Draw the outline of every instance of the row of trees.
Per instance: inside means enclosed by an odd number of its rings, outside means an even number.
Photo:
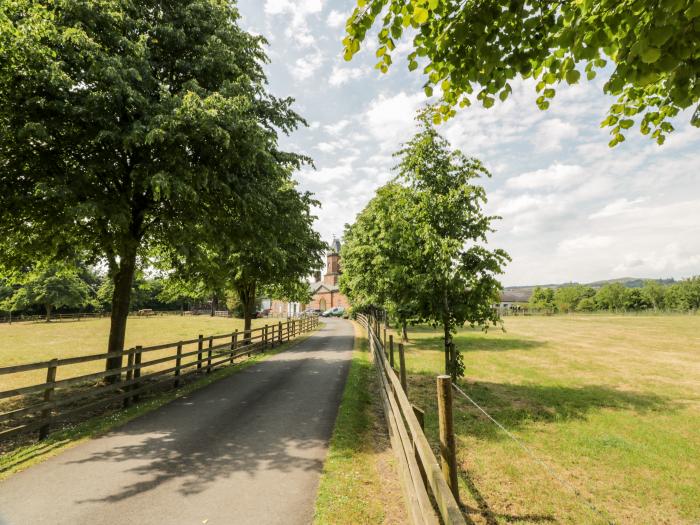
[[[485,190],[474,181],[489,174],[480,161],[464,156],[460,151],[451,149],[449,143],[436,132],[429,120],[429,115],[419,117],[421,129],[398,153],[397,178],[377,190],[376,195],[357,217],[354,224],[346,226],[341,254],[344,265],[339,287],[351,300],[355,308],[383,308],[401,328],[405,339],[407,323],[427,322],[444,330],[445,371],[455,377],[463,374],[464,368],[461,355],[452,344],[452,335],[465,323],[485,328],[498,324],[498,313],[491,307],[501,287],[496,277],[510,258],[503,250],[486,248],[487,236],[496,217],[486,215],[481,208],[486,201]]]
[[[291,173],[311,159],[278,148],[278,133],[289,133],[306,122],[292,110],[292,100],[268,94],[262,37],[249,34],[238,27],[239,14],[233,2],[214,0],[167,2],[156,0],[83,2],[18,0],[0,3],[0,261],[3,277],[12,282],[49,264],[76,261],[106,267],[111,289],[111,324],[107,352],[122,351],[135,278],[140,268],[157,268],[182,283],[183,292],[196,287],[217,298],[234,289],[244,303],[248,327],[256,294],[266,287],[278,294],[296,294],[303,290],[300,280],[316,266],[325,246],[312,228],[312,197],[295,189]],[[107,359],[107,369],[121,368],[121,357]]]
[[[700,310],[700,275],[669,285],[665,285],[653,280],[647,280],[640,288],[629,288],[620,283],[609,283],[597,289],[583,285],[564,286],[556,289],[536,287],[529,301],[530,308],[552,312],[628,311],[677,311],[684,312]]]

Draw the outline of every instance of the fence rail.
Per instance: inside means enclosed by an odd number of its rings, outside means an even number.
[[[38,429],[40,440],[47,436],[52,425],[79,413],[95,409],[101,405],[123,400],[125,407],[137,400],[140,394],[172,383],[173,388],[180,386],[184,370],[190,373],[210,373],[214,367],[233,363],[236,358],[261,352],[290,340],[318,326],[318,316],[306,316],[245,331],[206,336],[201,335],[193,339],[144,347],[138,346],[121,351],[23,364],[0,368],[0,378],[35,371],[46,370],[46,381],[0,391],[0,400],[6,400],[0,411],[0,440]],[[126,357],[126,364],[120,368],[59,379],[59,370],[72,365],[105,360],[111,357]]]
[[[384,338],[380,337],[379,322],[373,316],[358,315],[357,319],[366,329],[380,384],[380,392],[385,413],[388,423],[392,447],[398,458],[401,480],[408,504],[409,516],[413,524],[439,524],[440,520],[433,506],[434,500],[441,520],[446,525],[464,525],[465,521],[459,506],[446,480],[423,430],[422,411],[411,404],[406,394],[405,365],[400,366],[403,372],[398,377],[394,369],[393,340],[387,345],[385,331]],[[399,346],[400,362],[403,363],[403,347]]]

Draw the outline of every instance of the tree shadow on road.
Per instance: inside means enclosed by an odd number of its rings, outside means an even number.
[[[322,470],[326,444],[331,434],[343,386],[341,374],[346,373],[349,362],[324,345],[324,338],[309,339],[303,350],[293,349],[221,380],[133,421],[92,443],[101,450],[73,463],[96,464],[104,476],[116,475],[130,481],[117,491],[100,498],[83,500],[78,503],[121,501],[152,490],[165,483],[175,481],[178,485],[174,490],[185,496],[201,493],[213,483],[244,473],[250,480],[268,471],[286,473]],[[332,347],[347,349],[352,347],[353,336],[336,336]]]

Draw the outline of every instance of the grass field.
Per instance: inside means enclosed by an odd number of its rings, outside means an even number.
[[[106,351],[109,328],[109,318],[48,323],[42,322],[0,324],[0,367],[60,358],[97,354]],[[243,329],[243,320],[208,316],[160,316],[128,318],[125,347],[139,345],[146,346],[196,338],[199,334],[216,335]],[[45,370],[25,373],[0,376],[0,390],[14,388],[44,382]],[[59,368],[58,380],[96,372],[104,369],[103,361],[93,361]],[[174,349],[149,353],[148,360],[174,354]],[[253,327],[276,323],[277,319],[257,319],[253,321]],[[173,362],[166,362],[160,368],[173,367]],[[197,345],[191,345],[183,350],[193,350]],[[151,367],[148,371],[155,371],[159,367]]]
[[[455,342],[464,353],[467,372],[460,385],[476,401],[579,491],[582,498],[563,486],[466,400],[455,398],[455,418],[461,474],[461,496],[468,518],[475,523],[639,523],[700,524],[700,316],[583,316],[511,317],[506,319],[507,332],[462,330]],[[437,443],[435,375],[442,372],[443,357],[439,332],[426,328],[412,330],[406,356],[411,400],[426,409],[426,431],[433,445]],[[585,499],[600,511],[591,510]]]

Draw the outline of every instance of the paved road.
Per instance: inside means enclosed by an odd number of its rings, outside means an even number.
[[[0,483],[0,525],[158,524],[305,524],[311,521],[318,482],[350,362],[354,329],[348,321],[333,320],[305,341],[290,349],[126,424],[104,436],[75,447]]]

